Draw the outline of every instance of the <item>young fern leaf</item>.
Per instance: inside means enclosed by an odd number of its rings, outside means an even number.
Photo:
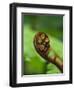
[[[49,62],[53,63],[54,64],[59,68],[62,73],[63,71],[63,63],[61,59],[53,50],[50,46],[50,41],[48,37],[45,33],[41,32],[39,32],[35,35],[34,39],[33,44],[34,42],[34,46],[39,55]]]

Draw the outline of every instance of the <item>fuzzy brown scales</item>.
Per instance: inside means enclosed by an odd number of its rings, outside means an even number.
[[[46,54],[48,52],[49,46],[49,40],[48,36],[44,33],[39,32],[39,33],[36,34],[35,39],[35,45],[37,46],[35,46],[38,50],[40,52],[43,54]]]

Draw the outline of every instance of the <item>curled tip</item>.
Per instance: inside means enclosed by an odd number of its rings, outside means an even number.
[[[48,51],[50,47],[49,43],[49,39],[47,35],[46,34],[42,32],[39,32],[35,35],[34,40],[34,45],[36,50],[39,54],[43,56],[43,55],[47,55],[48,53]]]

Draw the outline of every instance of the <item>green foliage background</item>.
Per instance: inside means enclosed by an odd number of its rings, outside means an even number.
[[[34,47],[33,42],[34,37],[37,32],[45,32],[48,36],[50,40],[50,44],[56,54],[63,60],[63,16],[57,15],[24,15],[24,13],[22,18],[23,28],[23,57],[24,65],[23,70],[24,70],[23,74],[26,75],[42,74],[53,74],[60,73],[59,69],[54,65],[51,63],[47,63],[46,60],[43,59],[36,51]]]

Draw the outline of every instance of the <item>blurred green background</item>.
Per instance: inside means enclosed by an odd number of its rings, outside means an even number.
[[[50,44],[53,49],[58,56],[63,60],[63,16],[59,15],[36,15],[30,14],[32,15],[27,15],[23,14],[22,17],[22,22],[23,26],[22,24],[23,30],[23,74],[26,75],[44,74],[56,74],[61,73],[59,69],[53,64],[51,63],[47,63],[46,60],[43,59],[36,51],[34,47],[33,42],[34,37],[37,32],[43,32],[47,34],[50,40]]]

